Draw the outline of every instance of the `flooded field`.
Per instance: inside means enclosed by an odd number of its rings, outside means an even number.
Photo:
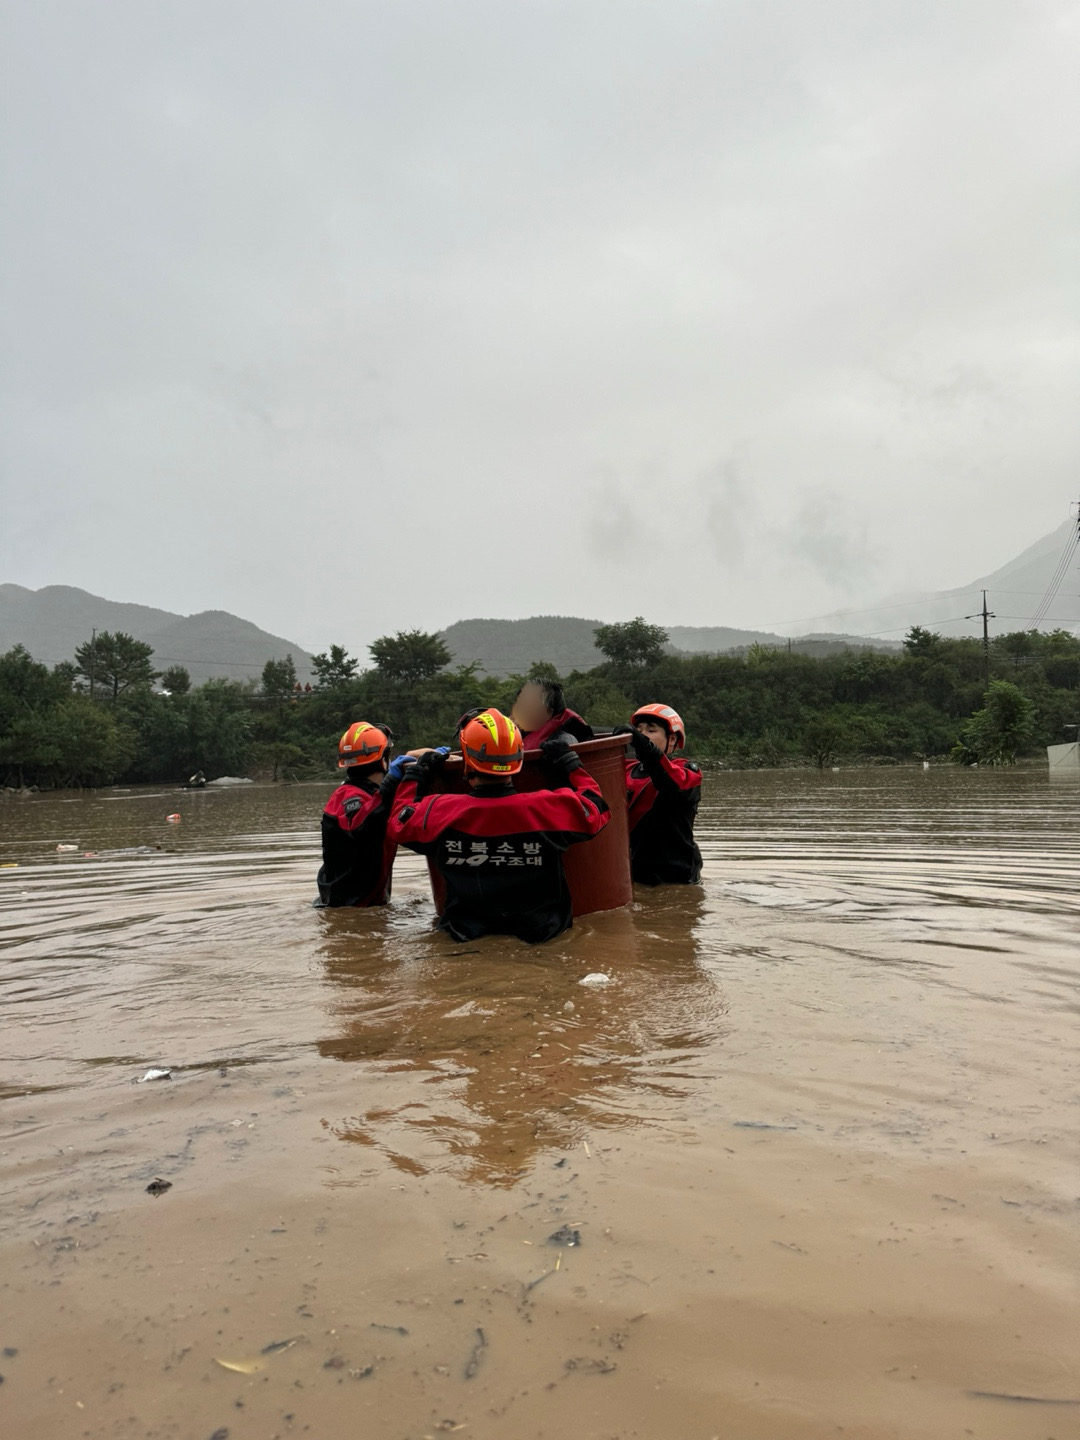
[[[0,885],[0,1433],[18,1440],[263,1438],[544,1440],[886,1440],[1073,1440],[1080,1435],[1080,784],[1035,767],[1005,773],[897,769],[709,775],[698,834],[706,861],[702,888],[638,893],[633,910],[592,916],[544,948],[496,938],[463,947],[433,929],[425,870],[414,856],[399,857],[393,905],[380,912],[312,911],[323,786],[1,798]],[[593,971],[613,977],[604,989],[579,985]],[[172,1079],[139,1082],[162,1065]]]

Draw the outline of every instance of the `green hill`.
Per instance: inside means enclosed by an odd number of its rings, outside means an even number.
[[[604,661],[592,640],[598,620],[563,616],[540,616],[517,620],[478,618],[459,621],[441,632],[456,665],[478,662],[483,673],[493,676],[525,673],[534,661],[547,660],[562,674],[588,669]],[[824,655],[852,648],[895,649],[896,645],[844,635],[816,635],[791,640],[771,632],[743,630],[727,627],[668,627],[672,655],[728,653],[743,650],[755,643],[793,649],[797,653]]]
[[[125,632],[153,646],[157,668],[179,663],[187,668],[196,684],[210,678],[257,679],[266,661],[291,653],[302,681],[310,677],[310,655],[296,643],[271,634],[228,612],[208,610],[188,617],[145,606],[108,600],[72,586],[48,586],[35,591],[13,584],[0,585],[0,653],[22,643],[38,661],[51,665],[73,658],[75,647],[89,639],[92,629]]]
[[[540,616],[520,620],[470,619],[456,622],[441,633],[457,665],[478,661],[484,674],[505,675],[525,672],[535,660],[549,660],[562,673],[590,668],[602,662],[603,658],[593,645],[593,632],[600,621],[576,617]]]

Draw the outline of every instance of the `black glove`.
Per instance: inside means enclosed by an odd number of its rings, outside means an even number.
[[[638,760],[645,763],[660,756],[662,752],[648,737],[638,730],[633,729],[629,737],[629,742]]]
[[[574,771],[582,767],[582,762],[566,740],[559,737],[554,737],[541,744],[540,749],[544,758],[561,777],[566,778]]]
[[[412,764],[405,773],[408,778],[415,781],[417,786],[417,799],[428,793],[438,774],[446,763],[449,751],[445,746],[415,758]]]
[[[632,726],[624,723],[617,726],[611,732],[613,736],[622,736],[620,735],[632,736],[635,732]]]

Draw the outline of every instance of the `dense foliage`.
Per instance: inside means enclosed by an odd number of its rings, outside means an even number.
[[[856,650],[820,658],[757,645],[741,655],[686,657],[664,654],[659,636],[642,633],[632,621],[597,638],[613,659],[563,678],[569,704],[600,728],[623,722],[635,705],[658,700],[676,705],[687,724],[690,753],[739,765],[828,764],[839,758],[880,762],[949,756],[965,763],[1001,763],[1070,737],[1064,727],[1080,719],[1080,640],[1063,631],[1045,634],[1022,632],[997,637],[990,646],[988,687],[982,643],[913,629],[898,654]],[[316,688],[301,690],[291,656],[266,663],[261,683],[212,680],[194,688],[181,666],[155,676],[151,656],[132,648],[126,635],[100,636],[93,658],[94,694],[89,693],[90,650],[80,646],[77,662],[48,669],[19,646],[0,657],[0,781],[9,785],[57,786],[179,781],[196,771],[288,778],[332,772],[338,739],[350,722],[363,718],[390,724],[400,748],[448,741],[463,710],[482,703],[509,708],[523,676],[491,681],[472,666],[449,668],[440,638],[414,631],[380,639],[370,647],[375,664],[364,672],[340,645],[315,658]],[[552,677],[553,666],[539,658],[529,673]]]

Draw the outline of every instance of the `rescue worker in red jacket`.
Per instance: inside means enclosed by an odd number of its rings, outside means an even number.
[[[593,739],[594,732],[584,719],[566,706],[565,697],[561,686],[557,681],[529,679],[521,686],[512,704],[510,717],[521,731],[526,750],[540,749],[546,740],[562,735],[573,741]]]
[[[432,858],[446,886],[446,902],[438,924],[458,940],[470,940],[489,933],[508,933],[532,944],[549,940],[572,925],[572,905],[561,858],[570,844],[592,839],[609,821],[609,811],[597,785],[566,741],[549,740],[542,751],[555,776],[555,788],[517,792],[511,777],[522,769],[525,748],[517,726],[497,710],[490,709],[467,721],[459,733],[467,786],[466,793],[431,793],[448,752],[431,750],[411,764],[398,791],[389,830],[391,840]]]
[[[331,795],[322,817],[321,830],[323,863],[317,876],[320,907],[368,907],[385,905],[390,897],[392,870],[396,847],[387,836],[391,805],[409,756],[388,759],[393,737],[388,726],[359,722],[351,725],[340,740],[338,768],[345,770],[345,779]]]
[[[650,704],[639,707],[631,717],[631,724],[617,727],[613,734],[627,734],[635,756],[626,760],[626,773],[632,880],[646,885],[699,883],[703,859],[692,834],[701,792],[701,772],[695,762],[677,758],[674,752],[685,745],[685,726],[676,711],[668,705]]]

